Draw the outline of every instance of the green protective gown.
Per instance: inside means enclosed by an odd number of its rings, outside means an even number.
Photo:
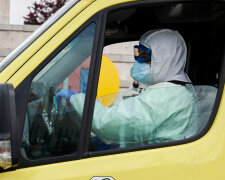
[[[197,133],[197,100],[192,85],[178,85],[168,82],[164,82],[153,85],[147,88],[145,91],[134,97],[126,98],[117,105],[109,107],[105,107],[97,100],[96,100],[93,118],[92,131],[107,144],[111,142],[120,144],[120,147],[128,147],[137,145],[150,144],[175,140],[179,140],[193,136]],[[70,101],[78,114],[82,116],[85,94],[79,94],[71,97]]]

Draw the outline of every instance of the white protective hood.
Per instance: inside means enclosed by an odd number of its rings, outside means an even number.
[[[179,32],[167,29],[159,29],[161,30],[156,30],[150,31],[144,34],[141,38],[139,43],[152,50],[151,73],[151,75],[149,80],[147,84],[150,85],[162,82],[175,80],[180,81],[186,82],[190,82],[190,80],[184,70],[186,62],[187,50],[185,42],[181,35],[180,36]]]

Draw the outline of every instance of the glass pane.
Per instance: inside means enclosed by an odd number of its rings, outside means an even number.
[[[29,101],[27,107],[26,119],[24,127],[22,149],[25,156],[30,159],[35,159],[58,156],[67,154],[76,153],[80,134],[80,123],[82,118],[83,106],[80,109],[81,114],[77,114],[70,102],[71,95],[72,96],[82,92],[85,98],[85,95],[88,75],[95,30],[95,25],[93,22],[74,39],[56,56],[34,77],[31,85]],[[83,69],[85,69],[85,73],[83,73]]]

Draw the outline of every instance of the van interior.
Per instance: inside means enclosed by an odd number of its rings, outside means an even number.
[[[165,3],[167,4],[155,5],[137,5],[123,8],[112,11],[108,14],[105,38],[105,45],[121,42],[138,40],[147,31],[155,29],[162,29],[166,28],[176,30],[182,35],[186,42],[188,50],[188,54],[186,68],[186,72],[194,85],[208,85],[218,87],[218,82],[220,75],[220,70],[224,53],[223,51],[225,39],[225,3],[180,3],[176,4],[172,3]]]

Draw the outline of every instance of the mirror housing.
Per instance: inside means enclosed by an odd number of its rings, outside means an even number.
[[[18,135],[18,131],[16,119],[16,112],[15,97],[15,93],[14,88],[12,84],[2,83],[0,83],[0,169],[4,170],[17,165],[18,163],[18,141],[17,139]]]

